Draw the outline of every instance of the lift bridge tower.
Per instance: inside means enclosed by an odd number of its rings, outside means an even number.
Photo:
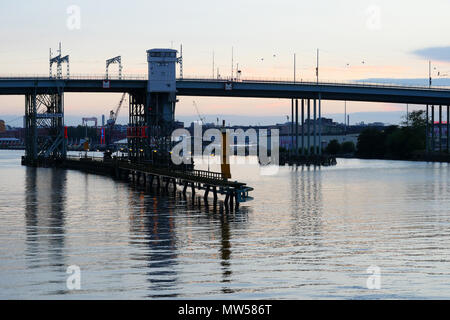
[[[174,120],[175,106],[177,101],[176,96],[176,64],[182,62],[182,58],[177,56],[177,50],[169,49],[152,49],[147,51],[148,71],[148,82],[146,92],[135,92],[130,93],[128,138],[130,160],[138,162],[149,161],[156,163],[168,163],[170,160],[170,151],[172,147],[171,139],[171,135],[174,128]]]
[[[53,57],[50,48],[50,55],[49,64],[50,68],[49,81],[55,82],[55,89],[43,89],[36,86],[30,89],[25,96],[25,115],[24,119],[25,135],[25,155],[23,158],[22,163],[26,165],[35,166],[51,164],[65,159],[67,151],[67,130],[64,124],[64,91],[63,93],[64,81],[62,71],[62,63],[67,63],[67,80],[69,77],[69,55],[62,56],[61,44],[59,44],[58,56]],[[57,66],[57,75],[53,78],[52,71],[52,66],[55,62]]]

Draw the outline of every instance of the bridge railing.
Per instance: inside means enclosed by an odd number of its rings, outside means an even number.
[[[55,76],[51,77],[49,75],[41,74],[7,74],[5,75],[0,75],[0,80],[26,80],[35,79],[40,80],[148,80],[148,76],[140,74],[134,74],[122,76],[120,79],[118,75],[109,75],[107,79],[105,75],[99,74],[73,74],[68,77],[65,75],[59,78]]]
[[[372,87],[385,88],[405,88],[429,90],[437,90],[450,89],[450,85],[435,85],[430,87],[429,85],[406,84],[382,82],[358,80],[319,80],[321,81],[303,79],[295,81],[291,79],[283,78],[274,78],[272,79],[260,77],[248,77],[240,79],[231,79],[230,77],[220,78],[203,77],[195,76],[193,77],[185,77],[176,79],[182,81],[218,82],[222,82],[226,83],[230,82],[237,83],[257,83],[280,84],[309,85],[313,86],[320,85],[347,86]]]

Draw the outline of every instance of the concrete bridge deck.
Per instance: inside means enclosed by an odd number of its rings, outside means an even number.
[[[301,82],[257,80],[245,80],[235,81],[212,79],[194,79],[185,78],[176,80],[177,96],[208,96],[231,97],[268,98],[304,99],[317,99],[328,100],[338,100],[413,104],[450,105],[450,89],[437,87],[413,87],[393,85],[359,83]],[[101,76],[87,76],[83,77],[72,77],[68,79],[55,79],[47,77],[0,77],[0,95],[22,95],[30,93],[85,92],[136,92],[145,91],[147,87],[147,81],[145,77],[132,77],[121,79],[111,79],[107,84]]]

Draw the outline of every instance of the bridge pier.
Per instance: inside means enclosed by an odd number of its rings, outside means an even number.
[[[318,98],[318,106],[319,124],[319,155],[322,156],[322,123],[321,106],[321,94],[319,91]]]
[[[295,104],[295,154],[297,158],[299,154],[299,143],[298,143],[299,138],[298,125],[299,125],[298,120],[298,99],[296,99]]]
[[[66,158],[66,140],[67,136],[64,124],[64,96],[62,92],[41,93],[37,93],[35,88],[33,93],[27,93],[25,96],[25,155],[23,159],[23,164],[34,166],[51,164],[55,162],[60,162]]]
[[[207,202],[207,199],[209,195],[210,190],[210,186],[208,185],[206,188],[204,195],[205,202],[206,200]]]
[[[214,202],[216,203],[218,199],[217,192],[217,188],[215,185],[213,188],[213,192]]]
[[[429,106],[427,103],[426,108],[426,118],[425,141],[426,147],[425,145],[426,150],[426,154],[428,157],[429,153],[429,119]]]
[[[316,143],[317,137],[317,101],[318,100],[314,99],[313,104],[313,126],[313,156],[316,156],[317,152],[317,147]]]
[[[193,181],[191,184],[191,189],[192,197],[194,200],[195,196],[195,191],[196,193],[195,188],[195,184]]]
[[[173,179],[173,195],[176,196],[177,188],[177,184],[176,179]]]
[[[431,144],[431,151],[433,155],[435,151],[435,132],[434,127],[435,123],[435,112],[434,105],[432,105],[431,108],[431,115],[432,121],[431,128],[432,132],[431,137],[432,135]]]
[[[186,181],[184,181],[183,192],[183,196],[186,197],[187,190],[188,186],[188,182]]]
[[[308,99],[307,112],[307,150],[306,155],[309,156],[311,152],[310,136],[311,130],[310,126],[311,116],[311,108],[310,99]]]
[[[450,125],[449,123],[450,121],[449,106],[447,106],[447,153],[449,153],[450,155],[450,134],[449,129]]]
[[[301,152],[302,156],[305,156],[305,140],[304,142],[305,134],[304,126],[305,116],[305,99],[302,99],[301,104],[301,136],[302,134],[301,143],[301,148],[302,148]]]
[[[156,181],[157,187],[158,193],[161,187],[161,180],[160,176],[156,176]]]
[[[164,188],[166,193],[170,192],[169,191],[169,186],[170,182],[171,182],[169,178],[164,179],[166,180],[165,182],[165,186]]]
[[[291,139],[291,146],[289,149],[289,156],[291,156],[291,157],[295,154],[294,143],[294,116],[295,118],[294,111],[294,99],[291,99],[291,133],[290,131]]]

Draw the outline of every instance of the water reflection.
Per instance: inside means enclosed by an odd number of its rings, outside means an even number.
[[[189,193],[185,200],[180,194],[152,194],[108,178],[71,171],[27,168],[0,162],[0,174],[8,184],[1,185],[0,264],[0,292],[4,297],[48,298],[64,298],[66,275],[64,268],[71,261],[83,268],[82,292],[71,293],[70,298],[188,298],[296,299],[301,298],[448,298],[450,222],[450,166],[441,164],[351,160],[339,160],[338,166],[330,168],[300,167],[296,168],[282,167],[278,175],[269,177],[258,176],[246,169],[236,169],[236,179],[254,187],[254,201],[243,204],[238,212],[225,214],[211,203],[205,204],[200,191],[194,201]],[[368,291],[366,287],[367,269],[371,265],[380,266],[382,273],[382,291]]]
[[[134,260],[145,263],[136,267],[145,271],[146,279],[149,284],[146,297],[151,298],[172,298],[179,297],[184,287],[195,285],[199,280],[195,274],[202,270],[188,270],[194,274],[188,279],[180,280],[185,266],[179,264],[183,259],[202,260],[210,255],[194,251],[186,254],[185,249],[201,239],[207,243],[205,251],[215,247],[221,272],[222,293],[230,294],[234,292],[228,285],[232,282],[231,247],[232,228],[245,228],[249,208],[245,206],[232,213],[225,213],[223,207],[218,202],[215,206],[213,201],[204,201],[202,195],[183,197],[182,193],[154,193],[148,190],[141,190],[131,187],[128,200],[130,212],[129,220],[130,230],[130,244],[138,249],[132,256]],[[184,252],[182,257],[177,252]],[[219,246],[213,246],[214,241]],[[202,232],[208,230],[207,234]]]
[[[47,255],[49,265],[55,267],[60,267],[64,266],[64,253],[63,255],[64,244],[66,184],[66,170],[26,168],[25,197],[26,242],[27,244],[27,254],[30,259],[30,267],[35,266],[34,262],[40,262],[44,255]]]
[[[312,239],[310,244],[315,245],[319,243],[322,230],[323,198],[322,181],[322,173],[320,167],[312,166],[296,166],[290,168],[291,202],[290,208],[292,223],[290,223],[292,234],[296,239]]]
[[[221,246],[220,246],[222,274],[222,283],[230,283],[232,274],[231,261],[231,244],[230,237],[231,239],[230,229],[230,225],[228,220],[228,216],[222,215],[220,219],[221,225]],[[221,289],[223,293],[232,293],[235,291],[225,286]]]
[[[150,284],[148,297],[155,298],[172,298],[178,296],[174,292],[177,286],[177,274],[176,270],[177,260],[177,249],[175,229],[175,220],[173,206],[173,202],[170,198],[162,196],[155,196],[145,195],[143,192],[136,198],[134,192],[129,198],[129,205],[131,210],[130,217],[130,231],[131,235],[130,244],[146,249],[141,253],[134,255],[134,259],[146,262],[147,276],[147,280]]]

